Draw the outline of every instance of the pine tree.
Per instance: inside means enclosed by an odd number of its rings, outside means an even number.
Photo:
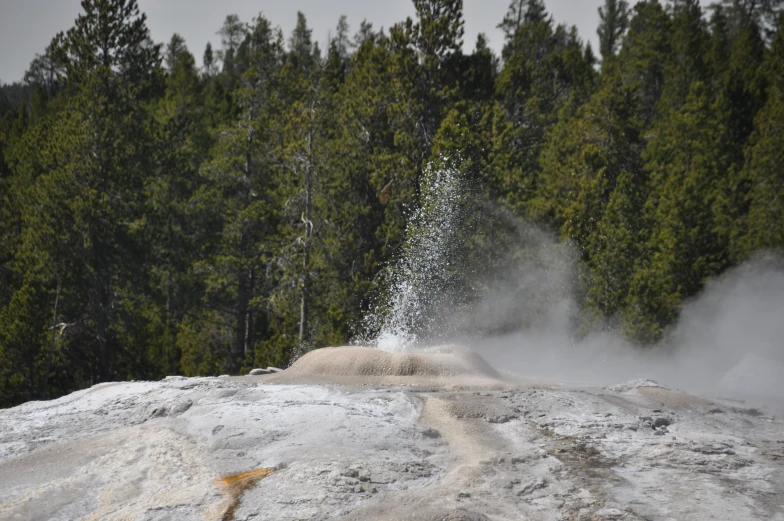
[[[622,313],[627,291],[641,245],[641,210],[645,197],[646,178],[640,155],[640,132],[636,127],[634,99],[618,74],[607,65],[602,87],[572,118],[565,119],[556,125],[542,154],[543,180],[532,204],[537,215],[559,228],[563,237],[577,247],[586,270],[585,291],[585,311],[591,327],[616,321]]]
[[[727,15],[721,5],[711,5],[711,15],[709,23],[710,43],[710,49],[708,55],[708,62],[710,69],[710,74],[714,88],[725,83],[729,63],[730,49],[730,40]]]
[[[25,195],[34,179],[34,174],[29,176],[18,173],[18,165],[26,156],[24,149],[33,144],[23,138],[31,125],[27,106],[14,107],[12,101],[6,98],[0,133],[0,328],[0,406],[10,406],[38,396],[39,371],[41,355],[41,322],[31,323],[31,319],[35,320],[36,310],[44,305],[39,291],[37,299],[30,286],[25,284],[24,273],[20,268],[17,258],[23,240],[22,233],[23,228],[22,213]]]
[[[417,20],[410,19],[391,27],[389,39],[384,42],[388,50],[384,73],[388,81],[375,92],[386,103],[392,140],[378,157],[378,165],[373,181],[380,191],[387,215],[383,227],[384,241],[389,249],[395,250],[404,239],[405,219],[420,196],[422,176],[432,148],[434,137],[450,106],[455,102],[460,90],[459,80],[461,76],[463,23],[461,0],[416,0]]]
[[[217,33],[221,38],[222,47],[217,54],[223,65],[223,73],[229,78],[233,80],[240,72],[236,66],[237,55],[241,44],[245,38],[247,33],[247,29],[236,14],[230,14],[226,18],[221,28]]]
[[[35,86],[42,89],[50,100],[62,86],[65,73],[62,55],[57,51],[61,48],[64,36],[63,33],[58,33],[46,49],[43,55],[36,55],[29,67],[24,76],[24,82],[29,85]]]
[[[463,73],[460,83],[462,87],[460,99],[484,104],[493,99],[495,82],[498,75],[498,59],[489,47],[486,35],[479,33],[474,50],[471,55],[465,57],[466,63],[460,67]]]
[[[767,54],[763,67],[768,83],[767,102],[755,118],[755,129],[751,138],[742,175],[749,185],[747,201],[749,206],[745,233],[734,239],[733,249],[737,258],[742,259],[758,249],[765,248],[784,248],[784,172],[781,167],[784,163],[784,143],[782,143],[784,115],[784,32],[779,21],[779,29]]]
[[[730,37],[730,50],[725,73],[718,78],[719,100],[719,110],[724,116],[729,137],[724,148],[728,159],[728,173],[723,178],[716,201],[717,231],[727,243],[738,244],[741,237],[746,236],[748,223],[750,180],[744,173],[745,153],[755,125],[755,117],[764,106],[767,87],[767,77],[763,71],[765,48],[759,26],[754,21],[742,27],[737,27],[737,20],[730,23],[735,26],[735,35]],[[732,262],[741,262],[745,254],[743,248],[732,248]]]
[[[448,107],[454,100],[457,86],[455,69],[460,60],[464,27],[462,12],[462,0],[414,0],[417,17],[416,24],[410,18],[405,23],[394,26],[390,33],[395,63],[394,77],[396,82],[395,87],[405,94],[402,102],[393,107],[396,122],[403,131],[399,137],[412,140],[403,145],[416,172],[413,181],[414,193],[419,193],[423,162],[428,155],[435,135]]]
[[[566,117],[560,111],[576,108],[586,100],[593,89],[594,76],[593,65],[574,29],[569,30],[564,26],[553,27],[551,18],[547,17],[541,2],[515,2],[511,4],[509,12],[502,25],[507,35],[503,53],[505,63],[496,83],[496,95],[499,102],[495,125],[493,175],[507,204],[519,214],[529,213],[528,203],[535,194],[540,170],[539,159],[549,128],[560,118]]]
[[[695,0],[679,0],[673,4],[672,21],[672,30],[670,48],[672,52],[670,60],[665,69],[665,85],[663,89],[660,113],[666,115],[668,110],[676,109],[684,103],[694,82],[706,83],[708,71],[707,64],[708,60],[707,53],[710,43],[699,2]]]
[[[297,25],[290,39],[287,61],[281,73],[286,107],[280,121],[281,148],[278,153],[282,168],[280,185],[285,209],[284,218],[287,223],[282,232],[282,248],[277,258],[279,288],[275,295],[279,312],[292,318],[296,317],[296,331],[291,331],[285,322],[278,332],[289,337],[289,346],[307,350],[313,346],[314,330],[312,318],[315,306],[314,282],[324,270],[321,243],[324,232],[324,204],[322,198],[325,141],[324,124],[326,108],[325,103],[335,86],[328,83],[318,47],[311,40],[311,31],[307,26],[304,15],[299,12]],[[333,63],[340,57],[334,54],[326,60]],[[333,52],[339,52],[338,46],[332,45]],[[332,77],[331,81],[339,81],[339,77]]]
[[[658,112],[658,105],[664,89],[667,65],[672,54],[671,41],[672,28],[670,18],[657,0],[645,0],[637,3],[633,9],[633,15],[618,58],[619,66],[619,73],[624,80],[625,85],[634,99],[637,106],[636,112],[637,126],[641,129],[649,129]]]
[[[409,192],[402,190],[403,181],[400,154],[396,150],[395,131],[388,115],[389,100],[393,98],[392,58],[388,39],[381,34],[369,33],[351,58],[350,71],[335,98],[336,114],[327,156],[328,166],[324,183],[331,224],[335,232],[329,249],[337,248],[344,253],[339,259],[343,266],[336,265],[333,269],[344,282],[341,289],[349,295],[332,300],[342,307],[340,312],[330,311],[331,317],[344,316],[346,332],[360,333],[361,314],[367,310],[376,287],[374,281],[380,268],[398,246],[405,225],[403,205],[411,201]]]
[[[745,144],[753,129],[754,117],[764,104],[765,78],[760,69],[764,59],[765,49],[759,26],[753,22],[745,25],[738,29],[736,34],[731,40],[731,49],[727,73],[724,82],[722,95],[725,99],[724,103],[730,113],[731,125],[729,129],[732,134],[732,142],[740,145]]]
[[[376,35],[373,30],[373,25],[365,19],[360,23],[360,28],[355,34],[352,39],[351,45],[355,48],[359,48],[360,47],[367,42],[375,39]]]
[[[205,77],[209,78],[213,76],[217,73],[217,67],[215,63],[215,58],[212,47],[211,43],[207,42],[203,56],[202,61],[203,65],[202,70]]]
[[[604,6],[599,8],[598,12],[601,21],[597,32],[599,39],[599,49],[602,57],[602,61],[606,62],[615,57],[620,46],[621,41],[629,23],[629,4],[624,0],[605,0]]]
[[[779,16],[784,10],[784,1],[780,0],[722,0],[721,5],[729,15],[733,33],[737,32],[749,25],[754,25],[762,29],[769,41],[780,26],[780,20]]]
[[[348,36],[349,27],[345,16],[341,16],[338,23],[335,37],[330,38],[324,70],[325,80],[334,93],[345,79],[350,64],[349,57],[350,57],[349,50],[350,42]]]
[[[187,211],[188,202],[197,188],[198,172],[208,152],[211,142],[208,130],[203,88],[194,58],[180,38],[173,37],[166,61],[173,65],[166,78],[165,91],[156,108],[153,142],[153,170],[145,185],[146,200],[144,206],[143,237],[149,248],[150,260],[146,277],[149,286],[146,303],[150,334],[148,357],[154,361],[158,374],[165,375],[179,371],[179,353],[175,346],[177,328],[187,314],[194,309],[198,296],[195,285],[186,272],[195,259],[198,245],[192,238],[197,235],[198,227]]]
[[[166,48],[164,60],[167,70],[171,73],[178,64],[180,59],[187,52],[187,47],[184,38],[175,32],[172,36]]]
[[[315,51],[314,44],[312,40],[312,30],[308,28],[306,17],[302,12],[297,12],[297,22],[289,40],[289,49],[288,58],[293,67],[301,72],[310,72],[315,65],[318,55]]]
[[[28,215],[29,241],[25,248],[27,255],[46,255],[55,260],[49,284],[78,272],[77,286],[67,288],[67,294],[79,295],[89,305],[80,318],[82,327],[94,331],[95,380],[105,381],[118,376],[136,363],[135,346],[126,346],[127,357],[121,356],[119,338],[133,333],[133,320],[119,321],[120,313],[132,312],[134,284],[141,275],[138,269],[143,263],[143,252],[134,235],[149,155],[143,145],[145,139],[146,97],[152,94],[158,77],[159,47],[150,45],[144,17],[133,0],[85,0],[82,4],[84,11],[64,38],[60,52],[65,68],[70,99],[68,107],[42,138],[50,150],[50,167],[38,177],[33,195],[46,210]],[[27,212],[35,209],[35,203],[29,202]]]
[[[714,209],[723,177],[727,171],[726,144],[728,137],[721,115],[710,98],[710,93],[703,83],[695,82],[684,106],[673,115],[671,124],[650,142],[645,153],[646,164],[650,177],[648,199],[645,204],[646,219],[650,234],[629,292],[629,308],[626,318],[626,326],[630,334],[644,342],[657,341],[677,317],[682,300],[696,294],[710,277],[720,273],[728,264],[726,243],[716,232]]]
[[[182,369],[187,374],[221,371],[237,373],[243,365],[253,363],[256,346],[263,336],[266,320],[263,312],[269,263],[275,249],[274,238],[277,232],[278,211],[275,206],[274,149],[270,150],[276,140],[273,130],[279,105],[278,79],[283,60],[281,37],[266,18],[258,16],[244,44],[248,69],[239,79],[235,95],[240,113],[236,121],[220,129],[210,157],[199,170],[204,184],[193,196],[189,204],[192,219],[201,214],[202,256],[192,265],[191,274],[202,284],[204,305],[200,311],[181,325],[177,342],[183,353]],[[205,334],[211,339],[207,343],[199,339]]]

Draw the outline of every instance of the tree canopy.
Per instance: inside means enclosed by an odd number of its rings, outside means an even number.
[[[598,57],[575,28],[556,23],[542,0],[512,0],[500,25],[504,50],[496,57],[484,35],[465,43],[462,0],[414,0],[415,15],[381,31],[364,21],[353,35],[345,17],[335,12],[335,31],[323,50],[315,41],[305,13],[298,13],[294,31],[287,35],[262,14],[246,22],[232,14],[215,22],[218,40],[195,54],[177,33],[165,45],[154,43],[136,0],[83,0],[80,17],[33,59],[22,83],[0,86],[0,406],[60,395],[98,382],[186,375],[237,374],[257,365],[285,365],[307,349],[349,342],[363,333],[362,317],[382,295],[384,274],[416,227],[408,226],[429,195],[428,169],[443,165],[460,172],[470,192],[460,264],[452,265],[444,301],[477,294],[489,285],[468,275],[496,270],[537,255],[517,240],[510,221],[534,223],[575,251],[579,312],[574,334],[611,329],[646,347],[666,337],[685,301],[699,292],[707,282],[761,249],[784,248],[784,2],[723,0],[709,6],[694,0],[607,0],[599,10]],[[503,328],[523,327],[528,319],[513,311]]]

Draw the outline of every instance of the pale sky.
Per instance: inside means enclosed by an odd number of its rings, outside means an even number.
[[[409,0],[138,0],[141,11],[147,14],[148,24],[153,41],[166,43],[175,31],[184,37],[189,48],[200,65],[206,43],[210,41],[215,49],[220,48],[220,39],[216,34],[227,14],[238,14],[241,20],[249,23],[260,11],[275,25],[281,26],[287,38],[296,23],[296,11],[303,11],[315,38],[325,50],[328,36],[334,29],[341,14],[347,15],[351,34],[355,32],[364,18],[371,22],[376,30],[388,27],[414,14],[413,3]],[[20,80],[36,53],[42,53],[57,32],[69,29],[81,11],[80,0],[0,0],[0,82],[9,83]],[[502,45],[502,34],[496,27],[507,11],[509,0],[464,0],[465,46],[469,52],[473,47],[478,33],[483,32],[488,36],[492,48],[499,52]],[[545,0],[548,9],[556,22],[577,25],[581,37],[591,41],[596,51],[597,10],[604,0]]]

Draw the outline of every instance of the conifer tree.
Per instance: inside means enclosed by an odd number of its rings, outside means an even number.
[[[43,55],[36,55],[29,67],[24,76],[24,82],[42,89],[50,99],[62,85],[65,73],[63,59],[59,50],[62,46],[62,42],[64,37],[63,33],[58,33],[46,49]]]
[[[649,128],[657,114],[658,105],[664,88],[666,68],[671,55],[671,19],[657,0],[645,0],[634,5],[632,17],[618,57],[619,65],[618,71],[637,106],[636,111],[637,126],[642,129]]]
[[[746,234],[750,184],[744,173],[745,152],[754,128],[755,118],[765,104],[767,78],[762,67],[765,57],[765,47],[759,26],[752,21],[744,26],[735,28],[735,34],[730,37],[730,52],[727,62],[725,75],[718,77],[719,103],[718,109],[725,117],[725,124],[729,137],[725,146],[728,164],[727,175],[723,176],[716,202],[716,228],[725,243],[737,243],[738,238]],[[742,249],[732,251],[733,262],[740,262],[743,257]]]
[[[780,26],[780,20],[779,16],[784,10],[784,1],[780,0],[722,0],[720,5],[725,9],[729,16],[731,21],[731,30],[735,33],[752,24],[760,28],[769,41]]]
[[[189,52],[182,39],[175,35],[167,51],[167,61],[173,65],[167,76],[164,95],[158,102],[155,115],[154,168],[145,185],[146,200],[143,237],[149,246],[150,262],[146,279],[150,286],[148,292],[148,315],[150,322],[148,329],[155,332],[149,343],[150,357],[155,360],[159,374],[170,374],[179,371],[179,352],[175,346],[177,328],[187,314],[193,310],[197,294],[193,280],[187,273],[198,249],[194,239],[199,226],[187,215],[188,203],[197,187],[198,171],[206,156],[211,143],[206,123],[203,88],[193,55]]]
[[[765,60],[763,68],[768,85],[767,102],[755,118],[755,129],[750,141],[742,176],[749,186],[747,223],[743,234],[734,239],[733,249],[737,259],[741,260],[757,249],[766,248],[784,248],[784,171],[782,167],[784,163],[784,129],[782,125],[784,121],[784,32],[779,21],[779,29],[774,38]]]
[[[236,121],[220,129],[210,159],[199,169],[204,184],[193,196],[189,204],[193,218],[201,216],[203,257],[195,261],[191,273],[201,281],[205,305],[200,313],[182,324],[177,342],[183,353],[182,369],[187,374],[221,371],[238,372],[242,366],[253,362],[256,346],[265,328],[264,299],[269,281],[265,278],[274,247],[278,215],[276,207],[273,168],[274,149],[269,150],[276,139],[273,129],[276,116],[280,110],[278,84],[283,58],[281,37],[266,18],[259,16],[255,21],[244,44],[248,68],[238,81],[235,95],[240,113]],[[209,335],[209,344],[199,338]]]
[[[139,276],[144,251],[134,235],[135,228],[149,155],[145,149],[145,103],[157,87],[160,46],[151,45],[145,19],[134,0],[84,0],[82,13],[65,36],[60,50],[71,100],[65,114],[45,138],[54,151],[51,168],[36,181],[36,197],[48,202],[48,212],[30,215],[31,241],[28,248],[62,249],[61,266],[76,265],[89,284],[67,290],[77,292],[89,305],[83,317],[83,327],[94,332],[95,380],[106,381],[122,374],[137,363],[137,354],[121,356],[120,344],[126,339],[131,344],[139,326],[133,319],[119,321],[120,313],[135,314],[133,288]],[[121,350],[130,353],[142,346],[134,345]],[[52,276],[65,277],[65,266]]]
[[[602,61],[605,62],[615,57],[620,46],[621,40],[628,26],[629,20],[629,4],[624,0],[605,0],[604,6],[599,8],[600,24],[597,30],[599,41],[600,53],[602,57]]]
[[[730,48],[730,40],[727,17],[725,11],[721,5],[713,4],[711,7],[711,14],[709,22],[710,44],[710,48],[708,54],[708,62],[712,83],[714,87],[726,83],[726,76],[729,62]]]
[[[202,68],[204,76],[208,78],[214,76],[217,72],[217,67],[215,63],[215,56],[210,42],[207,42],[203,56],[202,60],[203,66]]]
[[[237,14],[230,14],[226,18],[221,28],[217,33],[221,38],[222,49],[218,51],[218,58],[222,61],[223,71],[228,77],[233,79],[239,72],[236,68],[236,61],[240,46],[246,36],[246,28],[239,18]]]
[[[695,82],[684,106],[673,115],[672,123],[651,141],[644,154],[650,177],[648,198],[645,204],[645,218],[650,234],[629,292],[629,308],[626,318],[627,329],[632,336],[644,342],[653,342],[659,340],[666,327],[675,321],[683,299],[698,292],[708,278],[721,272],[727,265],[727,245],[716,233],[714,210],[722,180],[727,171],[727,161],[724,144],[729,138],[720,112],[715,109],[708,90],[702,82]]]
[[[387,212],[384,228],[385,240],[392,249],[396,248],[404,238],[405,222],[412,205],[420,196],[422,175],[433,144],[433,140],[443,118],[459,92],[459,68],[462,61],[462,45],[463,27],[462,0],[418,0],[414,3],[418,19],[409,19],[392,27],[388,38],[389,61],[386,72],[389,81],[378,93],[386,100],[390,129],[393,133],[393,143],[379,159],[380,163],[376,177]]]
[[[292,253],[280,256],[283,267],[280,274],[296,288],[296,300],[299,308],[296,341],[299,346],[309,348],[312,344],[312,329],[309,321],[313,305],[312,285],[316,254],[314,232],[321,233],[315,227],[320,220],[317,216],[319,204],[316,200],[320,185],[322,139],[321,126],[324,92],[322,82],[323,70],[318,48],[311,40],[311,32],[302,13],[298,13],[298,21],[290,40],[288,58],[281,78],[287,92],[287,110],[282,122],[283,149],[281,155],[285,173],[283,185],[288,185],[286,205],[292,213],[287,216],[298,232],[289,232],[297,238],[285,247]]]
[[[495,127],[495,156],[492,167],[493,175],[505,196],[505,202],[520,214],[528,213],[527,203],[535,195],[540,169],[538,161],[549,129],[558,119],[561,110],[568,106],[576,108],[586,100],[593,88],[593,63],[589,61],[575,30],[569,30],[564,26],[555,27],[539,1],[513,2],[502,26],[507,35],[503,53],[506,62],[496,82],[496,95],[499,103]]]
[[[670,48],[672,52],[670,59],[665,68],[665,85],[663,89],[660,113],[666,116],[668,110],[677,109],[686,99],[694,82],[706,82],[708,73],[706,52],[709,46],[709,41],[699,2],[695,0],[679,0],[673,3],[672,22],[672,30]]]
[[[180,34],[174,33],[166,47],[164,62],[165,62],[167,70],[171,73],[177,65],[180,58],[184,56],[184,53],[188,52],[186,47],[184,38]]]
[[[343,237],[339,245],[345,256],[341,260],[345,267],[336,270],[346,281],[343,291],[350,291],[350,298],[344,299],[346,327],[359,334],[360,314],[367,310],[375,287],[373,282],[380,268],[399,244],[401,229],[405,224],[400,204],[411,200],[401,197],[401,180],[400,156],[396,151],[395,132],[387,112],[388,100],[392,98],[392,60],[388,39],[382,34],[369,33],[351,58],[350,70],[334,101],[337,111],[330,152],[326,155],[329,163],[326,202],[332,202],[330,216],[338,237]]]
[[[641,248],[641,209],[645,196],[646,179],[640,156],[639,131],[636,127],[634,99],[630,96],[620,76],[608,65],[602,87],[576,115],[557,124],[542,155],[543,179],[533,204],[536,214],[558,227],[563,237],[578,247],[582,261],[587,268],[585,284],[587,317],[605,323],[620,317],[636,260]]]
[[[448,107],[454,99],[457,86],[455,68],[460,59],[464,26],[462,11],[462,0],[414,0],[417,22],[409,19],[403,24],[399,24],[391,29],[391,41],[396,68],[393,72],[396,83],[395,88],[399,88],[406,96],[394,107],[397,124],[404,130],[400,135],[401,139],[412,140],[404,144],[415,171],[413,186],[415,193],[419,194],[419,183],[424,161],[428,156],[435,135]]]

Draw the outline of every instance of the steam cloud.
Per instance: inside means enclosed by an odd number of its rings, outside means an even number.
[[[636,347],[614,333],[598,332],[577,339],[573,333],[579,306],[578,262],[575,251],[533,225],[522,222],[478,196],[464,197],[466,186],[455,169],[428,169],[431,190],[425,194],[423,207],[414,215],[402,256],[390,267],[387,297],[365,318],[370,337],[360,341],[391,351],[405,351],[426,345],[452,342],[470,346],[498,369],[529,378],[572,383],[607,384],[648,377],[668,386],[694,392],[733,397],[784,398],[784,259],[776,253],[763,252],[708,284],[702,293],[684,305],[680,319],[660,345],[646,348]],[[488,243],[477,243],[477,237],[485,237],[499,233],[506,248],[489,253]],[[489,263],[488,255],[497,256]]]
[[[490,337],[466,334],[461,340],[483,355],[491,364],[522,376],[566,383],[607,384],[638,378],[650,378],[669,386],[691,392],[730,397],[768,399],[784,398],[784,272],[782,258],[774,253],[764,252],[708,284],[702,293],[684,305],[680,319],[661,345],[645,348],[634,346],[617,335],[606,333],[595,333],[576,341],[570,333],[570,311],[576,305],[568,299],[561,300],[545,314],[547,320],[526,330],[507,335]],[[536,269],[528,271],[528,278],[536,278]]]

